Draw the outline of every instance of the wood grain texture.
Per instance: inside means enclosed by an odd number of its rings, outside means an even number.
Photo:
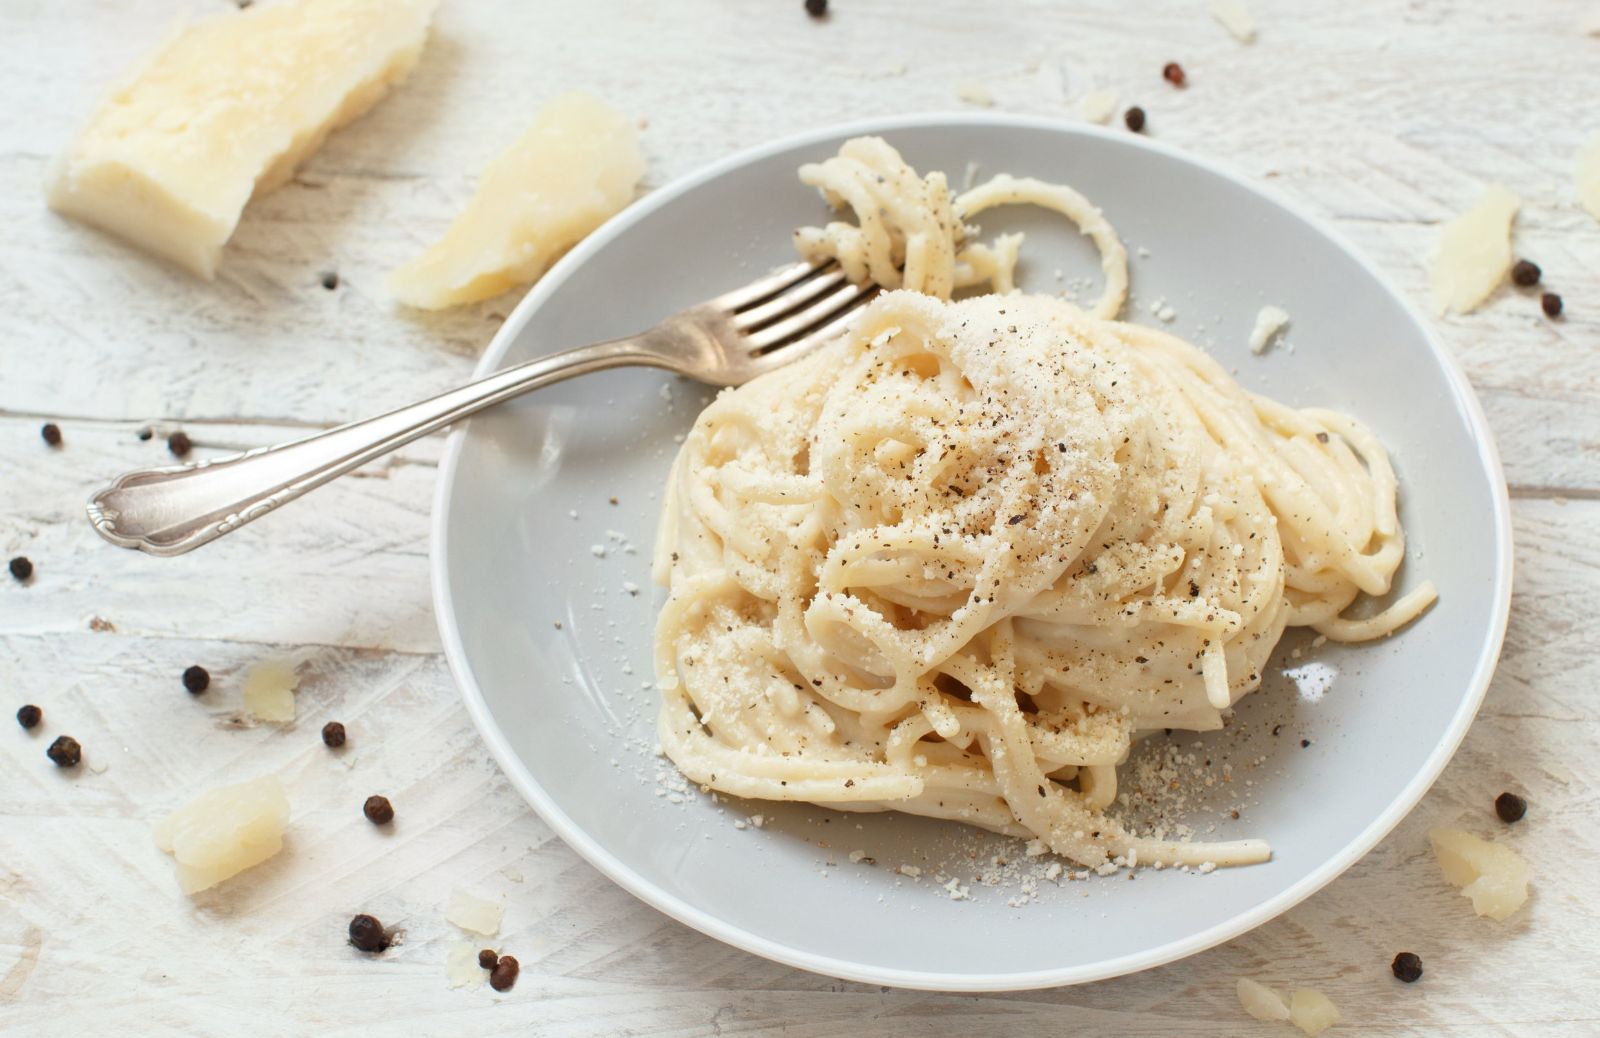
[[[1600,979],[1589,961],[1597,926],[1600,665],[1591,624],[1600,589],[1600,225],[1576,207],[1571,168],[1600,94],[1600,41],[1576,30],[1584,2],[1254,1],[1261,36],[1242,47],[1206,16],[1204,0],[1087,3],[836,0],[827,23],[807,21],[797,0],[686,0],[670,5],[447,0],[415,76],[364,119],[335,135],[286,187],[250,205],[214,284],[202,284],[45,211],[39,186],[49,162],[104,88],[188,10],[225,10],[229,0],[12,0],[0,5],[0,104],[0,555],[29,554],[39,569],[28,587],[0,578],[0,681],[6,714],[27,700],[45,708],[41,729],[0,731],[0,1034],[241,1034],[234,1013],[265,1034],[831,1035],[1114,1034],[1132,1036],[1294,1034],[1242,1017],[1232,991],[1237,975],[1323,987],[1343,1010],[1342,1032],[1406,1036],[1600,1034]],[[631,899],[557,841],[500,776],[467,720],[439,651],[427,585],[427,519],[440,441],[420,443],[188,558],[151,560],[102,545],[80,516],[85,493],[108,474],[165,458],[164,433],[182,425],[203,454],[267,443],[429,393],[462,378],[516,297],[425,318],[398,312],[382,295],[382,274],[438,234],[471,190],[474,174],[555,91],[587,87],[644,119],[652,187],[741,147],[842,119],[956,106],[952,82],[980,80],[1004,109],[1067,117],[1083,91],[1106,85],[1150,113],[1149,133],[1264,179],[1334,223],[1409,296],[1423,303],[1435,227],[1498,180],[1525,198],[1515,239],[1569,304],[1564,320],[1547,322],[1527,293],[1503,288],[1482,312],[1437,325],[1479,389],[1513,484],[1518,569],[1511,629],[1495,684],[1462,749],[1425,802],[1362,863],[1294,911],[1225,946],[1158,970],[1089,986],[977,998],[882,990],[797,972],[716,944]],[[271,772],[285,779],[295,811],[289,849],[243,881],[186,901],[150,837],[150,821],[203,788]],[[1529,797],[1530,818],[1505,836],[1535,864],[1534,900],[1504,927],[1481,920],[1437,876],[1423,832],[1441,821],[1493,832],[1492,796],[1509,787]],[[443,903],[456,885],[507,900],[503,946],[522,959],[523,977],[510,995],[445,988]],[[241,674],[266,657],[297,662],[305,677],[293,726],[256,725],[242,718]],[[403,944],[371,961],[343,946],[342,926],[359,909],[406,930]],[[42,752],[63,731],[85,744],[85,768],[59,773]],[[1388,960],[1402,948],[1422,955],[1428,975],[1410,988],[1388,976]],[[400,814],[390,834],[361,818],[361,800],[381,791]],[[212,691],[190,698],[178,678],[195,661],[213,670]],[[350,745],[331,755],[316,735],[329,718],[346,723]],[[1187,91],[1160,82],[1161,64],[1178,59],[1189,73]],[[61,422],[67,444],[52,451],[37,436],[43,419]]]

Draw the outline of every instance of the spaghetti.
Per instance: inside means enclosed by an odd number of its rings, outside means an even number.
[[[851,332],[808,358],[718,397],[700,416],[672,467],[656,552],[656,577],[671,587],[656,636],[662,748],[692,781],[732,795],[939,816],[1037,840],[1077,863],[1246,864],[1270,856],[1264,841],[1186,842],[1140,838],[1104,812],[1116,795],[1116,768],[1140,733],[1158,728],[1217,729],[1231,703],[1259,686],[1264,665],[1287,625],[1308,626],[1337,641],[1379,638],[1419,615],[1435,597],[1427,584],[1365,620],[1344,615],[1359,595],[1387,595],[1404,554],[1393,473],[1381,444],[1354,420],[1330,410],[1291,408],[1245,391],[1202,351],[1167,333],[1111,320],[1126,297],[1126,254],[1108,222],[1080,194],[1058,185],[1001,176],[952,200],[940,173],[919,178],[885,142],[867,138],[800,175],[858,218],[798,232],[803,255],[836,257],[848,273],[894,289],[869,306]],[[1020,235],[980,244],[965,219],[997,204],[1040,203],[1071,217],[1101,248],[1106,294],[1088,311],[1042,295],[992,294],[949,303],[955,289],[982,283],[1010,292]]]

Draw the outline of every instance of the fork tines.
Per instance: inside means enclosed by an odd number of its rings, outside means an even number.
[[[734,327],[744,335],[752,351],[760,353],[820,336],[832,336],[842,330],[853,312],[876,295],[878,287],[870,282],[850,283],[835,260],[800,262],[715,300],[716,304],[732,312]]]

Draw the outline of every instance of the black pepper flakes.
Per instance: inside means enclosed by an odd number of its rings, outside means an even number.
[[[1420,957],[1411,952],[1401,952],[1394,957],[1391,967],[1393,975],[1400,980],[1408,984],[1413,983],[1423,975],[1423,969]]]
[[[1311,745],[1311,741],[1308,739],[1303,739],[1299,742],[1302,749],[1307,748]]]
[[[321,733],[322,740],[328,748],[341,748],[346,742],[346,731],[342,723],[335,721],[331,721],[323,726]]]
[[[147,427],[139,429],[136,437],[141,441],[147,441],[151,439],[154,431]]]
[[[46,444],[52,447],[59,447],[63,441],[63,437],[60,427],[54,423],[46,423],[41,428],[41,437]]]
[[[1542,310],[1546,316],[1553,319],[1559,317],[1563,310],[1563,302],[1561,296],[1555,293],[1547,292],[1542,294],[1540,302]]]
[[[1325,444],[1329,442],[1330,438],[1328,433],[1324,431],[1316,433],[1316,438],[1319,443],[1323,443]]]
[[[33,576],[34,566],[30,559],[24,556],[18,556],[11,559],[8,564],[8,568],[12,577],[19,582],[26,582]]]
[[[1169,62],[1162,68],[1162,78],[1174,86],[1181,88],[1186,85],[1186,75],[1181,65],[1176,62]]]
[[[807,14],[814,19],[822,19],[826,17],[828,13],[828,0],[805,0],[804,4],[804,8]]]
[[[325,290],[332,291],[336,290],[340,284],[340,278],[337,272],[329,271],[321,275],[320,281],[321,285]]]
[[[1136,133],[1142,132],[1146,124],[1146,116],[1142,107],[1134,106],[1126,110],[1124,117],[1125,124],[1129,130]]]
[[[1512,266],[1511,277],[1516,286],[1529,287],[1538,283],[1543,275],[1541,269],[1537,264],[1525,259],[1520,259]]]
[[[381,922],[370,914],[358,914],[351,919],[348,928],[348,938],[351,945],[363,952],[382,952],[390,945],[389,939]]]
[[[34,728],[42,721],[42,710],[37,705],[27,704],[18,709],[16,716],[18,722],[24,730]]]
[[[167,445],[170,452],[177,457],[184,457],[191,451],[193,444],[189,436],[181,430],[171,434],[167,439]]]
[[[379,795],[369,796],[364,803],[363,810],[364,815],[375,825],[385,825],[391,823],[396,815],[392,805],[386,797]]]
[[[499,958],[496,952],[491,949],[483,949],[478,954],[478,962],[480,967],[489,970],[493,970],[497,964]]]
[[[490,985],[497,991],[507,991],[514,985],[517,979],[520,967],[518,961],[515,957],[507,955],[499,958],[490,975]]]
[[[205,692],[209,688],[210,678],[209,672],[203,667],[198,665],[192,665],[183,672],[181,680],[183,685],[188,692],[195,695]]]
[[[80,744],[71,736],[64,735],[57,738],[47,749],[47,757],[59,767],[64,768],[75,767],[80,763],[82,750]]]
[[[1013,515],[1008,519],[1007,524],[1011,526],[1017,525],[1023,522],[1025,519],[1025,515]]]
[[[1510,824],[1520,821],[1526,814],[1527,805],[1525,799],[1515,794],[1508,792],[1502,792],[1495,800],[1494,805],[1496,813],[1503,822]]]

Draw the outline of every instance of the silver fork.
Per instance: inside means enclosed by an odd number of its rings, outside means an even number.
[[[407,443],[502,401],[574,376],[624,366],[652,366],[717,386],[736,386],[804,356],[843,331],[858,309],[878,291],[875,285],[850,283],[835,262],[802,262],[675,314],[642,334],[584,346],[525,362],[433,398],[291,442],[188,465],[138,470],[123,475],[92,496],[86,510],[97,531],[110,543],[162,556],[182,554],[234,530],[321,485]]]

